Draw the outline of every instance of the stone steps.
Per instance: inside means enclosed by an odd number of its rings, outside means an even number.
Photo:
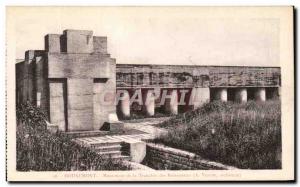
[[[98,149],[100,148],[101,150],[101,147],[118,146],[121,146],[122,142],[123,141],[110,141],[108,142],[93,142],[89,143],[89,145],[91,148]]]
[[[86,146],[90,147],[92,149],[103,158],[109,158],[113,160],[114,161],[122,161],[127,160],[127,161],[131,160],[131,157],[128,155],[124,155],[124,154],[121,150],[123,141],[109,137],[106,136],[102,137],[96,137],[82,138],[76,139],[76,142],[80,142]]]
[[[117,157],[121,156],[121,151],[120,150],[118,151],[97,151],[97,154],[101,155],[101,156],[109,158],[112,157]]]
[[[117,141],[113,141],[115,142],[110,142],[92,143],[92,146],[96,153],[100,155],[101,157],[105,158],[109,158],[113,160],[114,161],[130,161],[131,159],[131,157],[130,156],[125,154],[125,153],[121,151],[122,148],[121,143],[123,142]]]
[[[110,135],[91,137],[84,137],[74,138],[73,141],[81,145],[89,148],[99,155],[105,158],[111,159],[114,161],[127,161],[140,162],[138,157],[143,157],[143,154],[138,153],[129,151],[131,146],[135,147],[141,147],[140,143],[143,139],[143,141],[154,138],[151,134],[142,133],[144,134],[121,135]]]
[[[118,156],[113,156],[110,158],[114,161],[130,161],[131,159],[131,157],[126,155],[122,155]]]
[[[121,144],[123,143],[122,141],[110,139],[109,141],[102,141],[97,138],[94,138],[94,141],[88,143],[89,147],[93,149],[96,153],[104,157],[111,158],[118,158],[116,159],[122,158],[119,156],[122,156],[121,148],[122,148]],[[92,137],[91,139],[93,139]]]
[[[122,146],[119,144],[112,144],[114,145],[102,146],[98,146],[93,149],[98,153],[96,154],[98,154],[105,157],[118,157],[122,156],[122,152],[121,150]]]
[[[110,145],[108,146],[102,146],[96,147],[94,148],[97,152],[100,151],[98,152],[113,151],[120,151],[122,147],[121,145]]]
[[[108,134],[110,132],[108,131],[77,131],[73,132],[64,132],[64,134],[68,136],[70,138],[77,138],[84,137],[99,136],[103,136]]]

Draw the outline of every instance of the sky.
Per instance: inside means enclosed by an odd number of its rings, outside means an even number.
[[[95,36],[108,36],[108,50],[112,57],[116,59],[117,63],[150,64],[207,65],[230,65],[263,66],[279,66],[279,21],[270,17],[255,15],[249,16],[243,12],[228,10],[228,12],[216,9],[186,8],[114,8],[110,7],[102,8],[66,8],[59,7],[53,8],[28,8],[18,8],[13,17],[15,25],[16,45],[16,57],[20,59],[24,58],[24,51],[31,49],[35,49],[39,50],[44,49],[44,36],[49,33],[56,34],[61,34],[63,30],[69,29],[92,30]]]

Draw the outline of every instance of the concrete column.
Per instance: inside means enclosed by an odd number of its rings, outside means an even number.
[[[154,116],[155,112],[155,95],[154,90],[144,90],[142,91],[143,95],[143,106],[142,108],[144,113],[148,116]]]
[[[178,94],[176,89],[172,89],[167,91],[167,97],[169,97],[165,99],[165,105],[164,103],[165,112],[168,112],[166,113],[177,115],[178,113]],[[161,95],[164,96],[164,94]]]
[[[120,95],[120,97],[122,97],[119,104],[119,110],[122,116],[125,117],[130,117],[130,97],[128,92],[126,90],[124,93],[123,91]]]
[[[255,100],[258,101],[265,101],[266,99],[266,89],[264,88],[257,88],[255,92]]]
[[[242,103],[247,102],[247,89],[245,88],[240,88],[236,90],[235,95],[235,101],[238,102]]]
[[[206,88],[193,88],[192,91],[189,102],[189,105],[193,106],[193,109],[199,108],[200,107],[205,103],[210,101],[210,90],[207,86]]]
[[[41,92],[37,92],[37,94],[36,99],[37,97],[36,101],[36,105],[39,109],[41,106]]]
[[[217,90],[216,93],[216,99],[222,101],[223,102],[227,102],[228,98],[227,100],[228,96],[227,98],[227,88],[221,88]]]

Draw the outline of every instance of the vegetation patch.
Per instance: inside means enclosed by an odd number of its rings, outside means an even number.
[[[51,134],[48,132],[45,120],[46,118],[43,112],[26,102],[17,108],[17,156],[17,171],[59,171],[82,170],[129,170],[130,168],[110,159],[105,159],[88,148],[81,146],[71,141],[72,140],[62,133]]]
[[[203,158],[244,169],[281,169],[281,109],[279,100],[271,100],[262,103],[252,101],[242,104],[227,102],[220,102],[218,101],[205,104],[204,106],[194,111],[186,112],[160,124],[160,127],[168,129],[168,134],[156,139],[155,142],[162,143],[169,146],[193,152],[199,155]]]

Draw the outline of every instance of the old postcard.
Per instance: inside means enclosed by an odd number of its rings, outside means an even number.
[[[229,181],[294,181],[294,81],[293,6],[287,7],[7,7],[6,43],[7,49],[6,67],[7,115],[7,181]]]

